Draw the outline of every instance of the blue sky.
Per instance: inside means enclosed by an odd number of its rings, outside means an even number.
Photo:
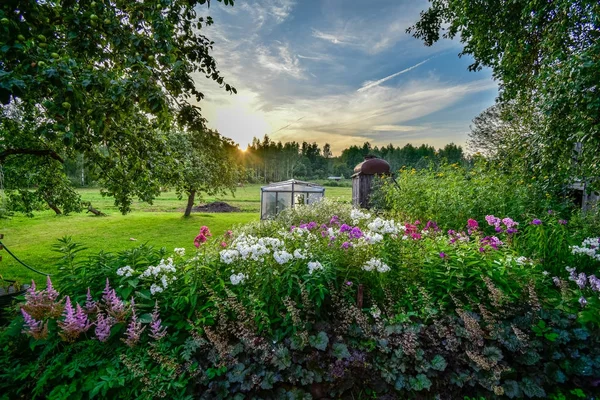
[[[235,7],[226,7],[214,1],[209,9],[203,8],[201,14],[213,16],[215,24],[202,31],[215,42],[213,54],[227,82],[236,87],[238,95],[228,95],[214,83],[201,76],[195,81],[206,96],[200,104],[210,126],[236,141],[243,148],[256,136],[268,134],[275,140],[315,141],[321,145],[329,142],[335,154],[350,145],[368,141],[375,145],[397,145],[425,143],[440,147],[450,142],[465,144],[471,120],[483,110],[493,104],[498,92],[497,85],[491,78],[491,71],[467,72],[471,59],[458,57],[461,47],[458,41],[442,41],[429,49],[404,31],[418,19],[419,12],[427,7],[427,0],[236,0]]]

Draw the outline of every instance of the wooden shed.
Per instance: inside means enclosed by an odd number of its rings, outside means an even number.
[[[353,204],[355,207],[370,208],[370,195],[372,190],[373,180],[375,176],[382,175],[390,175],[390,166],[388,162],[373,155],[369,155],[365,157],[363,162],[357,165],[354,169],[354,173],[352,176],[352,194]]]

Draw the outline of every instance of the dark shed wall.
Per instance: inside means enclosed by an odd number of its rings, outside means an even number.
[[[369,208],[369,202],[372,182],[375,175],[365,175],[358,173],[353,178],[353,188],[352,192],[353,200],[353,205],[357,207],[365,208]]]

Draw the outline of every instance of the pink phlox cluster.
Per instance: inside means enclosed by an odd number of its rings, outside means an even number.
[[[88,313],[94,313],[98,311],[98,306],[96,301],[94,301],[91,295],[90,288],[88,287],[86,296],[85,311]]]
[[[156,300],[154,310],[152,314],[152,321],[150,325],[150,332],[149,336],[155,340],[159,340],[163,338],[166,334],[166,327],[162,326],[159,311],[158,304]]]
[[[473,219],[468,219],[467,224],[468,232],[469,236],[478,231],[479,227],[479,225],[477,221]]]
[[[75,340],[82,333],[87,331],[91,325],[88,321],[87,316],[79,304],[76,304],[75,310],[73,307],[69,296],[67,295],[64,310],[64,320],[57,323],[61,330],[59,334],[63,340],[71,342]]]
[[[201,244],[205,243],[208,239],[208,237],[212,236],[211,232],[207,226],[202,226],[200,229],[199,234],[195,237],[194,242],[195,248],[199,248]]]
[[[457,241],[462,242],[469,242],[470,239],[468,235],[464,232],[458,232],[453,230],[449,230],[448,233],[449,239],[450,237],[449,243],[452,244],[456,243]]]
[[[107,313],[114,318],[119,322],[123,322],[125,318],[128,311],[123,301],[116,295],[116,291],[110,287],[110,283],[107,277],[106,286],[103,292],[102,298]]]
[[[488,248],[492,248],[496,250],[501,246],[503,245],[503,243],[500,239],[495,236],[487,236],[483,238],[482,238],[480,242],[482,247],[480,247],[480,251],[482,252],[486,250],[486,246]]]
[[[25,294],[25,303],[22,307],[25,311],[35,319],[39,320],[51,317],[59,317],[62,313],[63,307],[61,303],[57,301],[60,293],[54,289],[51,280],[49,276],[47,276],[47,287],[43,290],[37,290],[35,283],[32,279],[32,284]]]
[[[506,227],[506,232],[509,234],[513,234],[517,232],[517,228],[516,227],[520,224],[517,222],[508,217],[505,218],[501,220]]]
[[[422,236],[419,232],[418,226],[421,222],[417,220],[414,224],[406,223],[405,226],[406,230],[405,231],[407,235],[411,237],[415,240],[419,240]]]
[[[95,334],[97,339],[101,342],[106,342],[110,335],[111,328],[116,322],[114,318],[109,315],[102,313],[98,313],[97,318],[95,324]]]
[[[139,321],[135,309],[135,305],[133,297],[131,300],[131,307],[132,313],[131,320],[129,324],[125,333],[125,339],[121,339],[130,347],[135,346],[140,339],[142,333],[146,327]]]
[[[35,319],[22,308],[21,311],[25,323],[22,332],[27,335],[31,336],[36,339],[43,339],[47,337],[48,333],[48,323],[40,320]]]

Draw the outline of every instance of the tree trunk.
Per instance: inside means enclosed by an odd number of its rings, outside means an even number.
[[[60,209],[54,204],[51,202],[47,202],[48,206],[57,214],[55,215],[61,215],[62,213]]]
[[[189,217],[191,213],[194,203],[195,193],[196,195],[196,190],[191,190],[188,194],[188,200],[186,209],[184,215],[184,217]]]

